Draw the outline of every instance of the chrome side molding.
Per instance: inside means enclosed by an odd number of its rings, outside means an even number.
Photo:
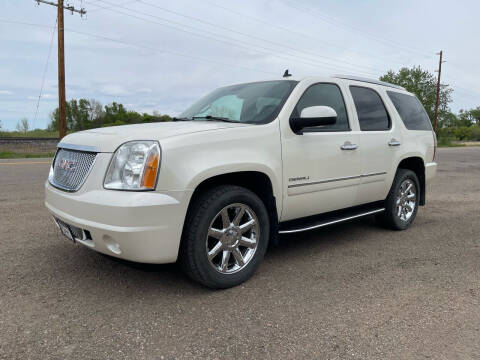
[[[303,183],[288,185],[288,188],[293,188],[303,186],[314,185],[326,183],[339,181],[356,179],[361,178],[375,176],[388,174],[385,172],[378,172],[376,173],[371,173],[352,176],[349,176],[337,178],[328,179],[312,182]]]

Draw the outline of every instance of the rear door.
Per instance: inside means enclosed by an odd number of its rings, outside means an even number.
[[[382,87],[373,85],[371,86],[364,84],[350,86],[350,91],[356,110],[356,115],[360,126],[359,143],[359,151],[362,161],[362,177],[358,189],[356,200],[356,205],[385,199],[391,186],[391,182],[394,176],[396,160],[401,150],[402,142],[402,131],[394,122],[388,110],[383,97],[386,96],[385,91]]]

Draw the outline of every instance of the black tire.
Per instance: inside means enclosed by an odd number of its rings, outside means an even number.
[[[418,211],[420,196],[420,184],[417,176],[413,171],[406,169],[398,169],[389,193],[385,201],[385,212],[376,216],[377,220],[381,224],[393,230],[404,230],[411,226],[415,218]],[[406,219],[398,215],[398,209],[397,200],[400,193],[400,189],[403,183],[408,184],[409,180],[413,184],[416,196],[414,201],[415,205],[412,214]]]
[[[193,200],[185,222],[180,250],[180,262],[187,275],[194,280],[210,288],[216,289],[233,287],[246,281],[254,274],[261,262],[268,246],[270,225],[267,210],[261,199],[254,193],[243,187],[231,185],[222,185],[217,187],[210,189]],[[212,222],[216,219],[222,209],[233,204],[244,204],[252,211],[258,221],[258,234],[256,249],[248,262],[239,271],[232,273],[222,273],[208,260],[206,243],[212,239],[207,240],[208,232]]]

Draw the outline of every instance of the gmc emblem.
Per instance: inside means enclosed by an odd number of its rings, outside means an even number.
[[[59,162],[58,166],[59,168],[67,171],[71,171],[75,169],[75,161],[67,159],[63,159]]]

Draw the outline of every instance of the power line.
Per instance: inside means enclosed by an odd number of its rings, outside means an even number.
[[[300,33],[290,29],[266,22],[262,20],[239,12],[218,4],[210,0],[203,0],[212,5],[235,14],[255,21],[274,28],[296,34],[305,37],[309,37],[317,41],[324,42],[324,41],[306,34]],[[217,24],[209,22],[205,20],[186,15],[179,12],[164,8],[147,2],[142,0],[138,0],[138,2],[154,7],[167,12],[199,22],[203,24],[208,24],[217,28],[222,28],[228,31],[239,33],[239,32],[220,26]],[[391,43],[395,46],[406,47],[406,45],[383,38],[379,38],[382,40]],[[343,25],[351,27],[355,32],[365,32],[353,26],[343,23]],[[345,50],[354,52],[346,48],[343,48],[333,44],[328,44],[329,46],[333,46]],[[389,59],[383,58],[388,61],[392,61],[404,65],[404,63],[393,59]],[[339,59],[323,56],[324,58],[331,59],[334,61],[339,61]],[[250,34],[240,33],[241,35],[253,37]],[[411,52],[420,52],[419,50],[412,48]],[[422,52],[422,56],[430,56],[430,54],[424,53]],[[340,61],[351,65],[352,63],[341,60]],[[370,75],[377,76],[377,74],[365,73]],[[269,41],[258,37],[257,38],[268,42]],[[362,66],[366,69],[373,69],[368,67]],[[331,18],[335,21],[340,22],[334,18]],[[364,54],[366,53],[356,52],[360,54]],[[358,64],[353,65],[357,68]],[[375,36],[368,33],[369,36]],[[314,9],[317,13],[318,10]],[[374,57],[378,59],[378,56]]]
[[[365,31],[350,24],[342,22],[337,19],[327,15],[321,12],[316,8],[309,8],[301,4],[296,1],[288,0],[282,0],[286,3],[291,5],[288,6],[297,10],[308,14],[316,19],[320,18],[324,21],[338,27],[341,27],[357,34],[359,33],[376,41],[395,47],[402,49],[406,51],[427,57],[431,56],[431,52],[425,52],[402,44],[379,36]],[[314,15],[313,12],[317,14],[319,15]]]
[[[210,36],[192,32],[178,27],[162,23],[141,17],[128,13],[113,9],[104,7],[104,9],[126,16],[130,17],[150,23],[163,26],[186,33],[192,35],[199,37],[208,39],[224,43],[230,46],[232,45],[232,41],[236,41],[236,45],[247,49],[252,50],[251,46],[250,48],[243,45],[239,45],[238,39],[229,38],[230,40],[217,39],[217,38]],[[144,15],[151,16],[155,18],[154,15],[146,14]],[[168,20],[161,19],[164,21],[174,23]],[[183,26],[192,28],[193,27],[186,25]],[[272,54],[267,52],[262,52],[265,54]],[[218,36],[218,35],[213,33],[213,36]],[[198,28],[194,28],[192,29],[199,30]],[[131,10],[126,8],[125,8],[127,10]],[[102,0],[97,0],[100,1]],[[292,59],[287,59],[290,60]]]
[[[394,62],[398,64],[404,65],[404,62],[397,60],[389,58],[378,56],[377,55],[374,57],[369,53],[351,49],[346,47],[342,47],[336,44],[328,42],[321,38],[313,36],[309,34],[293,30],[293,29],[277,25],[263,20],[232,9],[222,5],[216,3],[210,0],[203,0],[203,1],[223,10],[231,13],[251,20],[265,25],[278,30],[283,31],[290,34],[294,34],[303,38],[309,38],[326,45],[330,47],[334,47],[343,51],[347,51],[353,53],[362,55],[375,60],[381,58],[387,61]]]
[[[65,29],[67,32],[81,35],[99,39],[113,42],[121,44],[148,50],[158,53],[168,53],[177,56],[194,59],[202,62],[236,68],[271,75],[278,77],[278,72],[270,72],[248,67],[211,60],[210,58],[205,58],[191,55],[171,50],[160,49],[149,46],[117,39],[116,39],[101,35],[84,32],[66,28]],[[47,25],[31,23],[27,22],[15,21],[7,19],[1,19],[0,17],[0,22],[10,23],[15,24],[38,27],[47,28],[52,28]]]
[[[52,34],[49,46],[48,54],[43,73],[41,85],[36,107],[33,123],[33,127],[35,130],[35,126],[38,114],[40,102],[42,95],[44,87],[45,80],[51,53],[54,37],[58,20],[58,18],[56,18],[54,27],[53,28]]]
[[[102,10],[114,8],[118,6],[122,6],[121,7],[125,5],[130,4],[137,2],[139,1],[137,0],[129,0],[120,4],[111,6],[112,7],[102,7],[100,6],[92,10],[89,10],[90,13]],[[94,4],[94,6],[99,6],[96,4]],[[98,2],[99,0],[95,1]],[[90,0],[89,3],[91,3]]]
[[[344,65],[338,66],[322,61],[314,60],[315,63],[310,62],[313,60],[302,57],[298,57],[298,55],[293,55],[287,52],[283,51],[279,54],[279,50],[265,47],[261,45],[249,43],[233,38],[208,31],[199,28],[162,18],[151,14],[140,12],[130,8],[122,7],[125,10],[129,11],[131,13],[127,13],[114,9],[108,9],[109,11],[132,17],[144,21],[170,28],[193,35],[193,36],[205,38],[225,43],[231,46],[242,47],[252,51],[252,46],[258,48],[254,49],[257,53],[259,48],[267,51],[267,55],[273,55],[278,58],[290,60],[293,60],[285,57],[288,56],[299,62],[315,67],[324,67],[331,70],[338,71],[353,71],[367,75],[376,77],[379,75],[365,71],[359,71],[357,66],[350,68]],[[173,26],[134,15],[131,12],[140,14],[144,16],[152,17],[168,23],[177,25],[182,27]],[[103,0],[98,0],[109,5],[113,4]],[[195,30],[195,33],[184,29],[189,28]],[[211,33],[214,37],[204,34],[206,33]],[[340,59],[334,59],[336,62],[341,61]],[[239,45],[241,44],[248,44],[246,45]]]
[[[476,92],[475,90],[472,90],[473,84],[467,84],[469,85],[463,84],[463,85],[471,87],[468,89],[466,88],[461,86],[455,85],[452,86],[455,87],[465,92],[470,94],[473,92],[479,94],[478,96],[480,97],[480,92]],[[453,81],[451,80],[453,79],[449,76],[444,76],[445,79],[449,81]],[[454,80],[453,80],[454,83],[456,81]],[[478,84],[474,84],[477,85],[478,87]]]
[[[106,36],[79,31],[71,29],[65,28],[65,31],[85,36],[113,42],[125,45],[148,50],[158,53],[168,53],[172,55],[181,57],[188,58],[207,63],[220,65],[225,67],[238,68],[250,71],[271,75],[278,77],[278,73],[270,72],[254,68],[216,61],[212,61],[211,58],[204,58],[170,50],[160,49],[145,45],[112,38]],[[33,23],[0,18],[0,22],[29,26],[51,29],[51,25]],[[454,88],[458,88],[463,89],[471,94],[472,89],[468,90],[454,85],[450,85]],[[458,94],[454,95],[458,97]]]
[[[250,34],[231,29],[220,25],[215,23],[209,22],[204,19],[200,19],[195,17],[183,14],[179,12],[168,9],[162,7],[142,0],[137,0],[141,3],[161,10],[170,13],[192,20],[196,21],[200,23],[205,24],[231,32],[247,37],[265,42],[282,48],[286,48],[293,51],[298,51],[311,56],[318,57],[333,61],[340,62],[357,67],[360,65],[343,60],[315,53],[288,46],[284,46],[286,44],[277,42]],[[361,66],[360,67],[371,70],[372,68]]]

